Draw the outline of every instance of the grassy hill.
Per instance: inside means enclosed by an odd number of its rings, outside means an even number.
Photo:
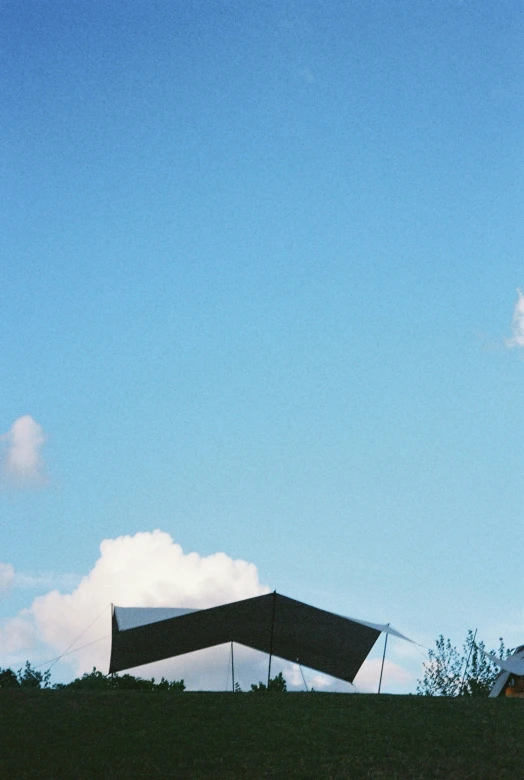
[[[350,778],[414,780],[429,778],[491,780],[524,777],[524,700],[427,698],[412,696],[276,693],[267,694],[126,692],[44,691],[0,691],[0,778],[76,778],[195,778]]]

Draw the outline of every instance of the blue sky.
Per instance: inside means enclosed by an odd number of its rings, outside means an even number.
[[[65,595],[96,566],[101,541],[161,529],[187,552],[207,557],[218,552],[255,564],[262,585],[335,612],[388,623],[428,645],[441,633],[460,643],[470,627],[494,645],[499,634],[521,644],[524,627],[522,578],[524,328],[516,307],[521,306],[524,193],[524,21],[520,2],[423,2],[152,2],[32,2],[2,4],[0,97],[2,110],[2,312],[0,428],[4,474],[0,496],[1,550],[6,585],[0,603],[5,638],[22,611],[55,587]],[[18,642],[19,657],[46,652]],[[17,430],[23,462],[11,462]]]

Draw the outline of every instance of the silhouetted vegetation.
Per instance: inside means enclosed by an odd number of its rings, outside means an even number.
[[[10,669],[0,669],[0,688],[5,689],[11,689],[19,687],[20,683],[17,676],[15,672]]]
[[[76,690],[104,691],[115,690],[137,690],[146,691],[183,692],[185,688],[184,680],[176,681],[169,681],[163,677],[157,683],[154,678],[146,679],[127,674],[119,675],[105,675],[94,667],[91,673],[86,673],[82,676],[65,685],[61,684],[56,685],[55,688],[64,688]]]
[[[169,681],[163,677],[157,683],[154,678],[146,679],[127,674],[121,675],[105,675],[94,667],[91,673],[86,673],[81,677],[76,679],[69,683],[58,683],[51,685],[50,678],[50,671],[41,672],[33,668],[27,661],[25,667],[16,673],[9,669],[0,669],[0,688],[21,689],[48,689],[61,690],[65,689],[97,691],[126,690],[154,691],[179,693],[185,690],[184,680],[174,681]]]
[[[424,666],[424,674],[422,679],[417,681],[417,694],[428,696],[464,696],[487,697],[499,673],[500,669],[484,654],[485,644],[481,641],[476,644],[473,632],[469,630],[461,652],[441,635],[436,641],[436,649],[429,649],[429,661]],[[501,638],[498,651],[490,651],[499,657],[506,657],[509,652],[505,647]]]
[[[284,677],[281,671],[279,674],[269,680],[269,684],[267,685],[260,681],[257,685],[253,684],[251,686],[251,692],[257,692],[255,693],[266,692],[287,692],[287,685]]]
[[[0,669],[0,688],[9,688],[14,689],[18,688],[29,689],[38,689],[51,687],[50,682],[50,671],[41,672],[31,666],[29,662],[26,662],[25,666],[16,673],[10,669]]]

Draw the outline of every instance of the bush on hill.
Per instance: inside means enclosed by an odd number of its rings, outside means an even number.
[[[94,690],[98,691],[119,690],[161,691],[177,693],[185,691],[185,680],[169,681],[162,677],[160,682],[155,682],[154,678],[149,680],[127,674],[121,676],[113,675],[105,675],[95,668],[89,672],[67,684],[61,683],[50,685],[50,671],[41,672],[33,668],[27,661],[25,667],[16,673],[10,669],[0,669],[0,688],[45,689],[53,689]]]
[[[25,667],[16,673],[10,669],[0,669],[0,688],[22,688],[26,689],[31,688],[37,689],[50,687],[50,671],[41,672],[31,667],[30,663],[26,662]]]
[[[129,674],[120,675],[105,675],[100,671],[93,667],[92,673],[86,673],[81,677],[74,680],[70,683],[63,685],[58,685],[54,687],[71,689],[98,690],[131,690],[154,691],[184,692],[185,688],[184,680],[176,681],[169,681],[162,677],[159,683],[155,682],[154,678],[148,679],[133,676]]]
[[[464,644],[462,653],[441,635],[436,641],[436,650],[429,649],[429,662],[424,665],[424,674],[422,679],[418,680],[417,691],[418,695],[433,696],[465,696],[484,697],[488,695],[498,675],[500,670],[485,654],[485,645],[482,641],[477,644],[473,632],[469,630]],[[506,649],[501,637],[498,651],[490,651],[501,657],[506,657],[510,651]]]
[[[15,672],[8,668],[9,669],[0,669],[0,688],[15,688],[20,686],[18,678]]]
[[[252,692],[258,692],[258,693],[267,691],[272,692],[287,692],[287,686],[285,678],[283,676],[282,672],[281,672],[273,678],[269,680],[269,685],[264,684],[263,682],[259,682],[258,685],[252,684],[251,689]]]

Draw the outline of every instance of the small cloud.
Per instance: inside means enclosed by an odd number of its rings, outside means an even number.
[[[44,484],[46,480],[44,461],[40,453],[41,448],[45,441],[45,437],[42,426],[29,415],[24,415],[16,420],[6,434],[0,435],[0,442],[3,446],[2,461],[2,476],[5,484],[19,488],[36,486]]]
[[[14,576],[12,586],[18,589],[31,590],[41,590],[55,588],[66,590],[72,590],[78,585],[81,579],[79,575],[72,573],[64,573],[60,574],[45,571],[43,572],[33,572],[29,573],[17,572]],[[1,572],[0,574],[0,583],[1,581]]]
[[[56,573],[47,571],[39,572],[31,572],[27,573],[16,571],[11,564],[0,562],[0,596],[11,589],[40,591],[55,588],[66,590],[73,590],[79,583],[81,579],[79,575],[71,573]]]
[[[11,564],[4,563],[0,563],[0,595],[10,589],[13,583],[15,575],[14,568]]]
[[[515,305],[512,320],[512,334],[511,338],[506,340],[506,345],[509,347],[524,347],[524,295],[521,290],[517,288],[518,299]]]

